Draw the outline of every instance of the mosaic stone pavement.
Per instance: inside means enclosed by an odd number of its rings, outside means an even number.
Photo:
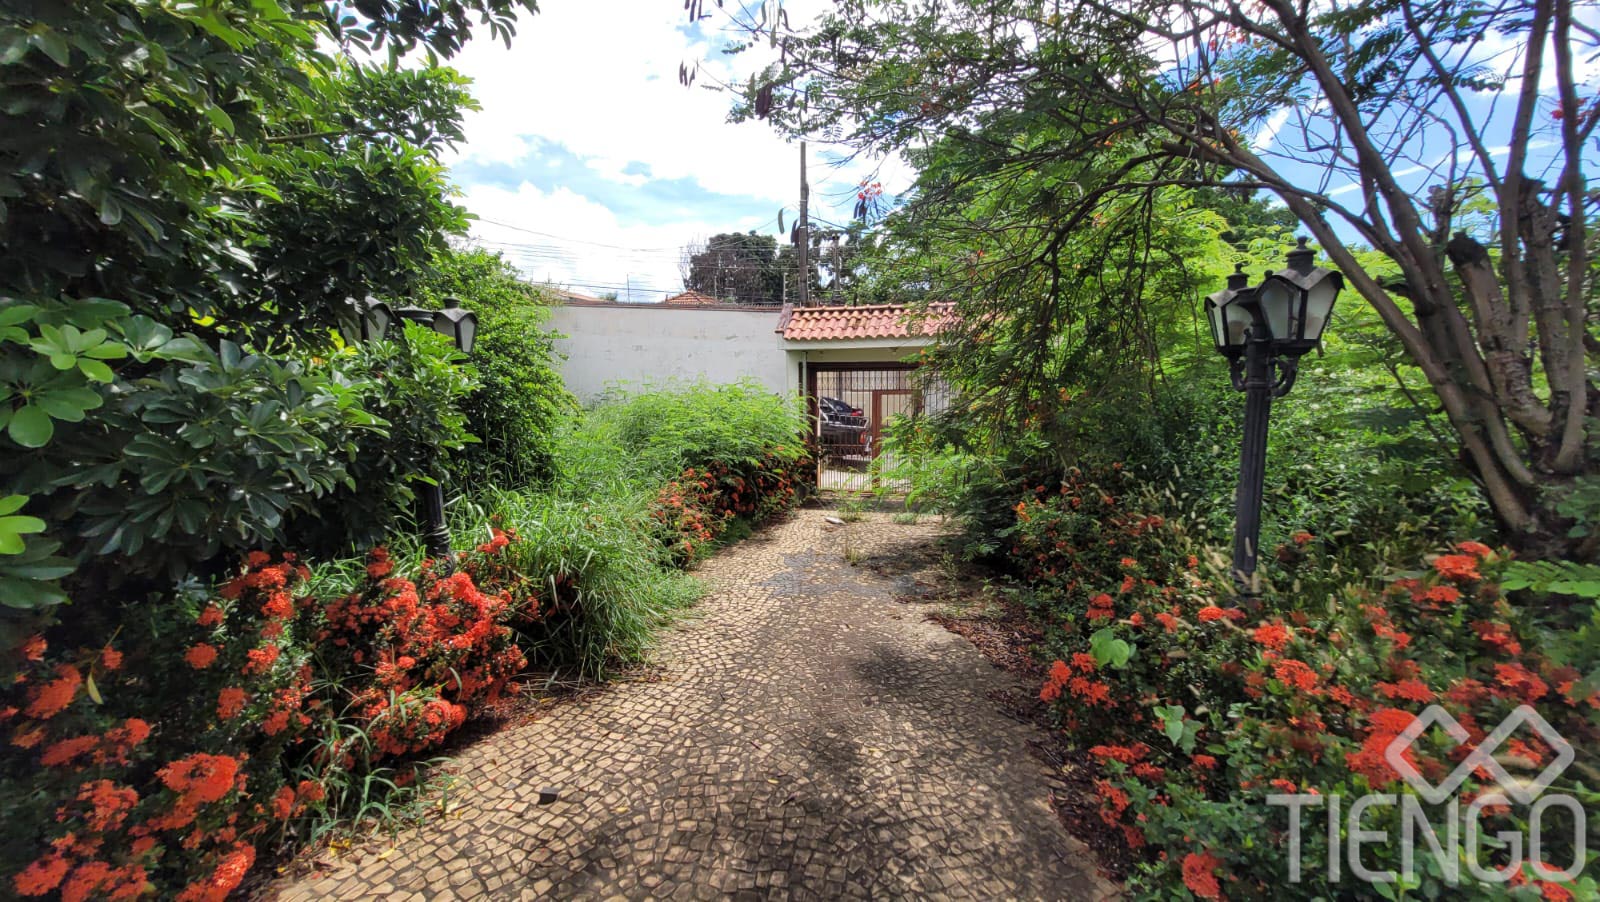
[[[851,564],[936,542],[939,526],[892,524],[884,514],[841,526],[808,509],[715,556],[697,572],[713,589],[688,618],[665,634],[653,657],[663,670],[660,680],[624,683],[490,735],[460,752],[456,765],[463,782],[452,815],[401,835],[396,846],[370,848],[325,870],[269,887],[267,895],[286,900],[341,898],[433,899],[854,898],[1101,899],[1115,893],[1097,874],[1089,851],[1065,833],[1046,803],[1052,778],[1025,745],[1037,729],[1006,717],[989,695],[1017,687],[964,640],[923,619],[926,606],[895,599],[907,580]],[[539,789],[560,786],[558,800],[540,805]]]

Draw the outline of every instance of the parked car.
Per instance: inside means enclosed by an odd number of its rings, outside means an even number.
[[[868,428],[868,420],[863,411],[837,398],[818,397],[821,445],[825,454],[835,457],[868,456],[871,450],[871,434]]]

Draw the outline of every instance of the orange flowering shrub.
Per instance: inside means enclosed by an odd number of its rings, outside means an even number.
[[[658,490],[651,512],[659,526],[662,540],[680,564],[707,556],[728,525],[739,518],[755,524],[801,503],[815,479],[811,457],[796,454],[780,445],[754,463],[716,461],[697,467],[688,467]]]
[[[399,574],[383,548],[372,551],[363,583],[348,595],[323,600],[305,592],[310,571],[292,557],[251,553],[241,571],[211,592],[192,591],[156,603],[101,646],[61,647],[48,636],[31,636],[15,654],[17,670],[0,703],[0,793],[13,820],[0,859],[0,894],[26,897],[223,899],[241,885],[261,852],[297,835],[340,803],[339,788],[366,770],[440,746],[475,711],[495,701],[525,664],[510,623],[539,617],[539,597],[500,560],[515,534],[497,529],[485,544],[458,557],[449,576],[428,565],[412,579]]]
[[[1468,541],[1381,580],[1352,577],[1311,583],[1319,566],[1315,536],[1295,536],[1297,592],[1266,592],[1258,607],[1235,602],[1227,574],[1178,522],[1137,511],[1152,495],[1130,503],[1074,472],[1058,487],[1035,486],[1015,507],[1008,556],[1033,587],[1030,604],[1049,627],[1047,677],[1038,694],[1100,767],[1101,818],[1120,832],[1141,863],[1131,878],[1134,888],[1155,898],[1187,894],[1202,899],[1343,898],[1367,885],[1327,881],[1327,814],[1306,815],[1302,827],[1304,881],[1288,884],[1288,814],[1265,801],[1273,793],[1337,794],[1349,800],[1370,792],[1408,793],[1385,751],[1427,705],[1440,704],[1469,736],[1459,744],[1437,732],[1425,733],[1402,757],[1436,784],[1518,705],[1531,705],[1578,750],[1579,762],[1556,787],[1594,801],[1593,794],[1574,786],[1600,746],[1600,690],[1585,678],[1600,662],[1600,609],[1590,625],[1546,634],[1496,586],[1505,555]],[[1549,745],[1525,730],[1500,747],[1509,769],[1531,777],[1555,757]],[[1531,898],[1566,899],[1594,889],[1593,874],[1566,883],[1536,868],[1514,876]],[[1399,819],[1366,825],[1389,832],[1392,842],[1366,844],[1368,867],[1400,868]],[[1527,831],[1526,808],[1490,806],[1480,836]],[[1561,846],[1555,827],[1546,824],[1546,858],[1565,863],[1594,851]],[[1495,788],[1482,771],[1462,787],[1463,800]],[[1423,873],[1423,894],[1452,892],[1435,874]],[[1492,839],[1478,850],[1484,863],[1507,861]]]

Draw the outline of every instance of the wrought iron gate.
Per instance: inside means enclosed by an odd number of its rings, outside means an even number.
[[[884,446],[883,439],[891,422],[898,416],[914,416],[936,412],[948,405],[948,390],[941,380],[923,378],[914,365],[890,363],[862,364],[807,364],[807,392],[818,451],[818,488],[856,491],[878,488],[879,472],[891,469],[896,462]]]

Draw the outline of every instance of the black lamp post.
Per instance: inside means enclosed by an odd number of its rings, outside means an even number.
[[[347,331],[347,336],[364,341],[382,339],[397,316],[428,327],[449,337],[460,352],[470,354],[475,344],[478,319],[476,314],[461,308],[459,298],[445,297],[443,311],[408,306],[394,310],[370,296],[362,301],[347,300],[355,312],[354,328]],[[442,485],[436,478],[424,484],[421,495],[424,511],[424,545],[429,555],[439,562],[449,562],[451,552],[449,532],[445,521]]]
[[[1256,594],[1255,572],[1257,563],[1269,417],[1273,398],[1285,396],[1294,384],[1300,356],[1318,346],[1343,282],[1341,273],[1314,266],[1315,254],[1301,237],[1284,270],[1267,274],[1260,285],[1249,286],[1241,264],[1229,278],[1225,289],[1208,297],[1204,306],[1217,351],[1229,360],[1232,386],[1246,395],[1239,482],[1236,497],[1236,523],[1233,556],[1234,575],[1240,593],[1249,597]]]

